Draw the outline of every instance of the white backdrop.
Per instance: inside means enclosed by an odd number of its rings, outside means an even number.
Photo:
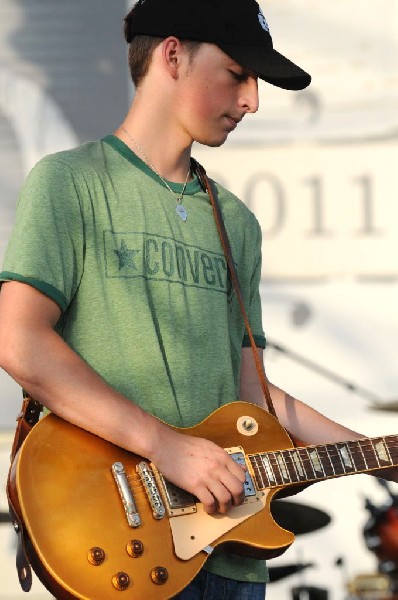
[[[397,304],[397,177],[396,173],[398,109],[397,49],[398,7],[396,0],[270,0],[260,3],[268,19],[276,47],[312,73],[314,82],[306,92],[289,93],[261,84],[261,107],[258,114],[247,119],[222,150],[195,148],[195,156],[248,203],[256,213],[264,230],[263,298],[264,327],[270,339],[359,385],[382,401],[398,397],[398,379],[396,374]],[[269,586],[268,597],[277,600],[289,600],[292,586],[302,583],[326,588],[332,600],[347,598],[346,583],[359,573],[374,574],[377,566],[374,556],[365,546],[362,529],[368,518],[364,505],[366,496],[379,505],[387,502],[386,494],[374,479],[364,475],[319,484],[302,493],[296,500],[324,510],[332,517],[331,524],[317,532],[298,537],[291,550],[271,564],[314,563],[303,575],[290,577]],[[71,111],[67,93],[62,102],[58,86],[55,92],[37,63],[27,57],[13,69],[19,74],[10,81],[9,76],[13,56],[6,28],[8,21],[2,18],[0,46],[0,116],[13,133],[13,155],[0,146],[1,163],[0,176],[15,193],[29,165],[48,152],[72,145],[82,139],[80,125]],[[267,350],[267,368],[270,379],[327,414],[370,436],[398,432],[398,412],[372,411],[370,398],[347,390],[283,354]],[[0,440],[0,476],[5,479],[13,418],[19,408],[20,390],[4,374],[0,374],[2,436]],[[17,585],[13,562],[13,532],[9,526],[0,524],[0,560],[2,575],[0,598],[11,600],[25,597]],[[10,194],[0,203],[0,257],[3,253],[12,222],[15,204]],[[74,96],[76,113],[88,114],[93,110],[88,98]],[[106,77],[98,77],[96,94],[109,94],[108,110],[112,112],[114,96],[100,87],[108,85]],[[98,64],[100,74],[111,73],[117,64],[105,55]],[[38,600],[50,597],[36,581],[31,597]],[[4,0],[17,25],[23,16],[11,12],[23,5]],[[74,49],[75,28],[65,22],[64,31]],[[89,131],[98,137],[107,133],[99,120]],[[75,60],[73,70],[82,77],[88,64]],[[80,2],[68,5],[71,19],[80,8]],[[337,558],[343,558],[343,568],[335,565]],[[4,494],[0,501],[0,510],[5,510]],[[104,12],[98,11],[96,19],[104,19]],[[121,44],[114,32],[113,45]]]

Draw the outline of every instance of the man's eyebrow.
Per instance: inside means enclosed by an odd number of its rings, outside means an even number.
[[[256,73],[249,68],[245,66],[240,64],[232,59],[228,66],[230,68],[234,68],[239,69],[242,75],[249,76],[258,77],[257,73]]]
[[[257,73],[256,73],[250,69],[244,66],[237,64],[237,66],[239,69],[239,75],[243,78],[247,79],[250,77],[256,78],[257,80],[258,76]]]

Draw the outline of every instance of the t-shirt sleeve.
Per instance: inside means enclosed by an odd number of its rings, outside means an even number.
[[[261,245],[262,247],[262,235],[260,226],[257,220],[254,218],[255,224],[253,234],[251,238],[254,242],[254,248],[252,249],[253,263],[252,273],[250,281],[248,300],[246,308],[249,320],[256,346],[264,349],[266,346],[266,340],[263,329],[262,320],[262,312],[260,292],[260,288],[262,264]],[[244,335],[242,347],[250,347],[250,337],[246,334]]]
[[[84,229],[80,199],[78,177],[72,171],[69,165],[62,160],[50,155],[38,163],[30,173],[23,187],[18,201],[15,225],[5,254],[0,281],[19,281],[31,285],[55,301],[64,312],[77,290],[82,275],[84,255]]]

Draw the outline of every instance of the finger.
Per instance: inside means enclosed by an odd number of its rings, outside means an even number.
[[[246,476],[247,467],[244,465],[239,464],[236,462],[228,455],[229,459],[230,459],[227,464],[227,467],[229,471],[243,483],[244,483]]]
[[[244,488],[244,484],[245,478],[242,482],[239,478],[238,480],[229,470],[225,470],[220,477],[220,481],[224,487],[228,490],[231,497],[231,504],[238,506],[243,503],[245,497]]]
[[[218,509],[218,503],[216,499],[209,489],[204,487],[198,491],[196,495],[198,499],[203,505],[203,507],[206,513],[211,514],[215,513]]]
[[[214,480],[211,484],[211,486],[209,486],[209,490],[215,500],[215,510],[222,514],[226,514],[231,507],[233,500],[232,496],[229,490],[219,481]]]

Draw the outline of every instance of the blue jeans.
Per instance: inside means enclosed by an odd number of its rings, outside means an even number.
[[[251,583],[232,580],[202,570],[184,590],[175,596],[173,600],[265,600],[265,584],[261,583]]]

